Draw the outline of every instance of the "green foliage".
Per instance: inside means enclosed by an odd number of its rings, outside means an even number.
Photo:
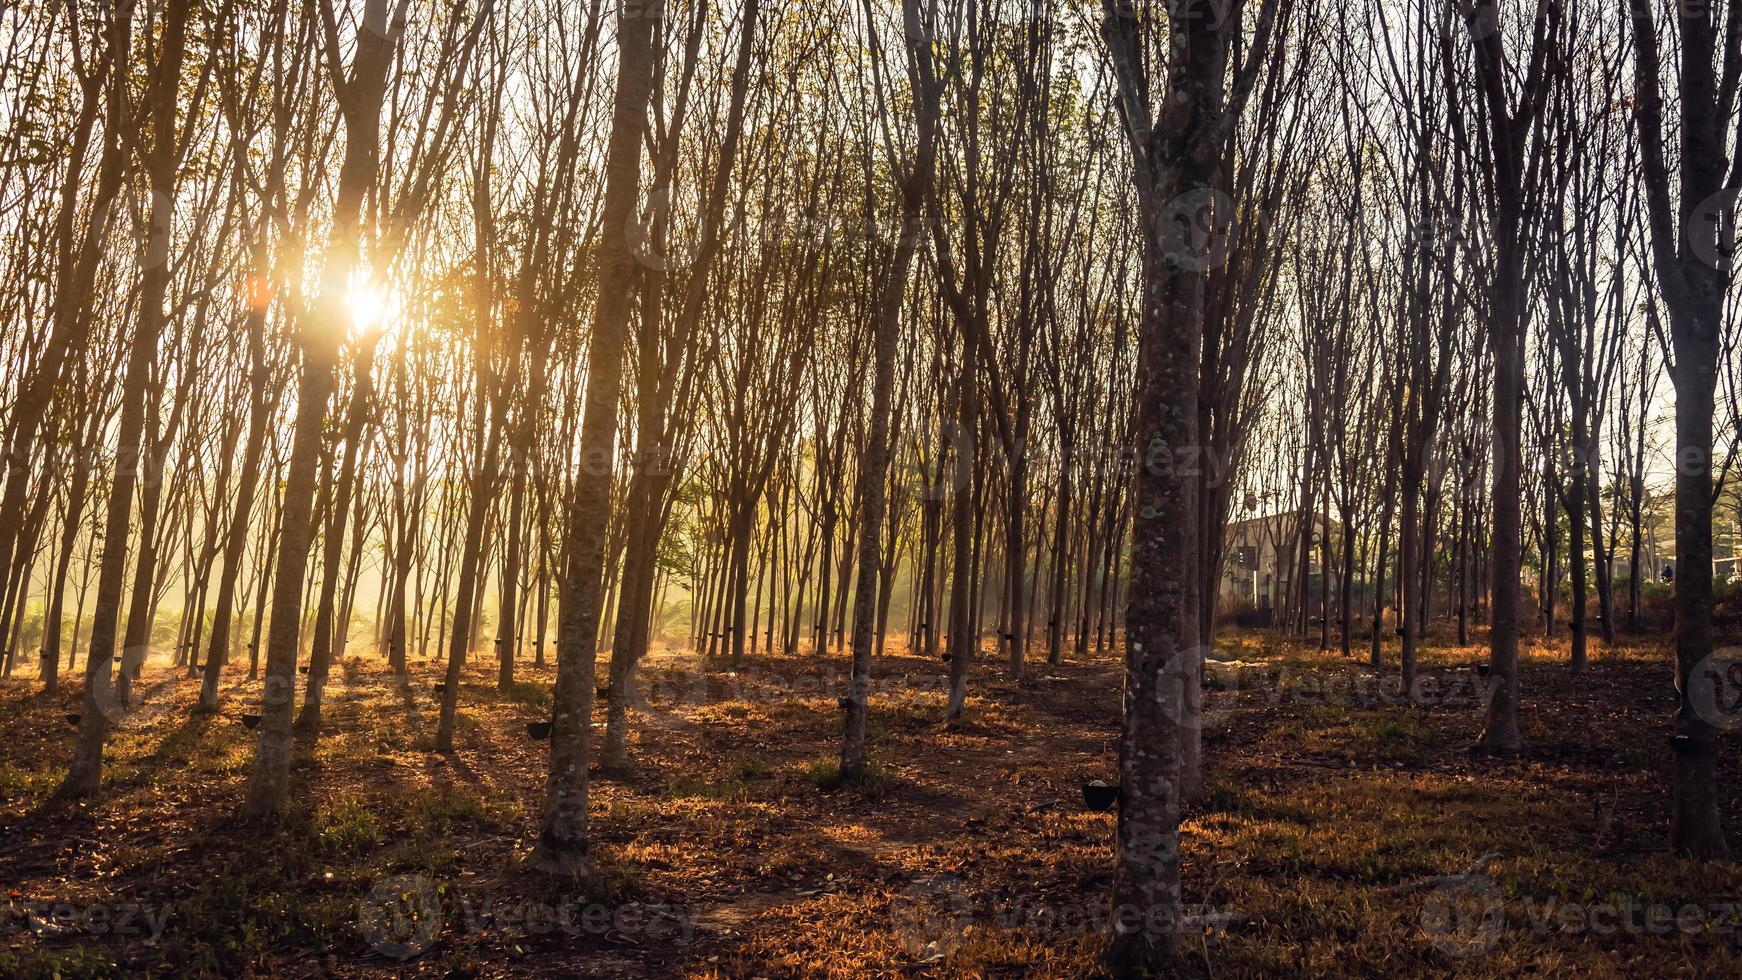
[[[313,833],[324,854],[354,856],[381,842],[382,828],[374,812],[364,800],[352,795],[345,795],[321,808],[313,817]]]
[[[553,702],[552,683],[538,680],[516,680],[501,695],[505,700],[538,708],[548,708]]]
[[[0,975],[18,980],[79,980],[126,976],[127,972],[103,948],[92,946],[76,946],[64,949],[29,948],[16,951],[0,948]]]

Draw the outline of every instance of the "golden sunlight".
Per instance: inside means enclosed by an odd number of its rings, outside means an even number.
[[[351,318],[351,332],[354,337],[373,333],[384,335],[398,328],[399,302],[392,291],[366,280],[361,280],[353,283],[347,293],[346,306]]]
[[[1742,0],[317,0],[0,0],[0,977],[302,974],[676,977],[1433,977],[1742,975],[1742,276],[1733,263],[1742,161]]]

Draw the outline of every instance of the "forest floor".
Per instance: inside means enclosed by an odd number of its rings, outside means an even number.
[[[845,655],[749,658],[733,672],[666,651],[648,663],[633,774],[597,773],[591,800],[598,880],[566,893],[520,871],[540,813],[548,743],[530,740],[524,723],[548,717],[552,673],[524,667],[512,692],[497,694],[493,666],[477,661],[464,682],[456,753],[433,753],[432,665],[399,690],[374,658],[346,659],[330,693],[324,737],[295,761],[296,805],[272,828],[238,820],[253,740],[237,719],[259,696],[240,670],[229,674],[223,715],[189,719],[198,684],[165,666],[146,667],[142,700],[115,732],[100,798],[71,806],[49,799],[70,758],[76,696],[14,678],[0,688],[0,975],[406,975],[647,977],[1076,976],[1092,974],[1107,918],[1115,815],[1085,810],[1079,784],[1115,776],[1121,665],[1112,653],[1034,664],[1021,685],[1005,680],[993,655],[974,665],[966,725],[943,728],[939,663],[892,651],[875,664],[872,779],[841,788],[833,780]],[[1667,852],[1672,675],[1665,642],[1601,650],[1578,679],[1568,673],[1565,647],[1525,646],[1524,758],[1500,762],[1468,754],[1480,722],[1479,649],[1429,645],[1421,659],[1433,682],[1427,708],[1403,705],[1389,677],[1301,642],[1239,632],[1221,641],[1206,703],[1207,793],[1184,820],[1184,893],[1203,931],[1189,941],[1212,975],[1735,976],[1742,972],[1742,864],[1681,862]],[[1734,769],[1742,734],[1731,730],[1723,750],[1725,824],[1742,841],[1742,784]]]

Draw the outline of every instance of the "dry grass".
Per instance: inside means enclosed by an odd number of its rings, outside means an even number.
[[[664,654],[648,665],[649,707],[637,715],[635,772],[598,775],[592,799],[599,878],[566,892],[519,873],[540,809],[546,744],[527,740],[523,722],[546,716],[551,675],[522,669],[523,682],[501,695],[483,662],[467,675],[455,755],[431,753],[435,702],[425,675],[401,693],[373,660],[350,659],[330,701],[326,736],[296,761],[298,805],[274,828],[237,821],[252,739],[235,718],[255,697],[240,673],[231,674],[220,718],[188,720],[197,685],[161,668],[147,669],[144,700],[116,733],[100,799],[70,808],[48,799],[70,756],[71,693],[49,697],[16,680],[0,687],[0,876],[7,904],[0,931],[0,975],[383,973],[521,975],[566,971],[592,976],[1072,976],[1093,973],[1111,880],[1113,816],[1082,811],[1078,784],[1112,776],[1117,730],[1119,666],[1109,655],[1034,668],[1021,686],[1001,679],[991,658],[977,666],[965,727],[943,728],[940,665],[896,652],[877,661],[871,780],[841,787],[832,767],[844,657],[755,658],[734,673]],[[1480,696],[1465,667],[1479,652],[1430,645],[1422,661],[1441,691],[1428,709],[1408,707],[1361,667],[1316,649],[1253,634],[1230,637],[1225,654],[1244,666],[1213,670],[1206,738],[1210,783],[1185,824],[1186,894],[1203,927],[1195,955],[1218,975],[1736,975],[1742,919],[1666,928],[1640,911],[1627,923],[1606,912],[1635,904],[1741,910],[1742,867],[1681,862],[1665,852],[1670,673],[1662,645],[1600,650],[1582,679],[1567,676],[1564,647],[1530,648],[1523,676],[1530,755],[1507,763],[1470,757]],[[88,911],[162,915],[160,934],[115,935]],[[1738,782],[1726,784],[1728,826],[1742,825]],[[397,908],[423,915],[383,925],[368,913]]]

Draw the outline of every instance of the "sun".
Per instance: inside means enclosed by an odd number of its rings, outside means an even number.
[[[394,318],[391,299],[386,291],[370,282],[364,281],[353,284],[348,292],[346,303],[350,314],[352,333],[360,335],[385,331]]]

